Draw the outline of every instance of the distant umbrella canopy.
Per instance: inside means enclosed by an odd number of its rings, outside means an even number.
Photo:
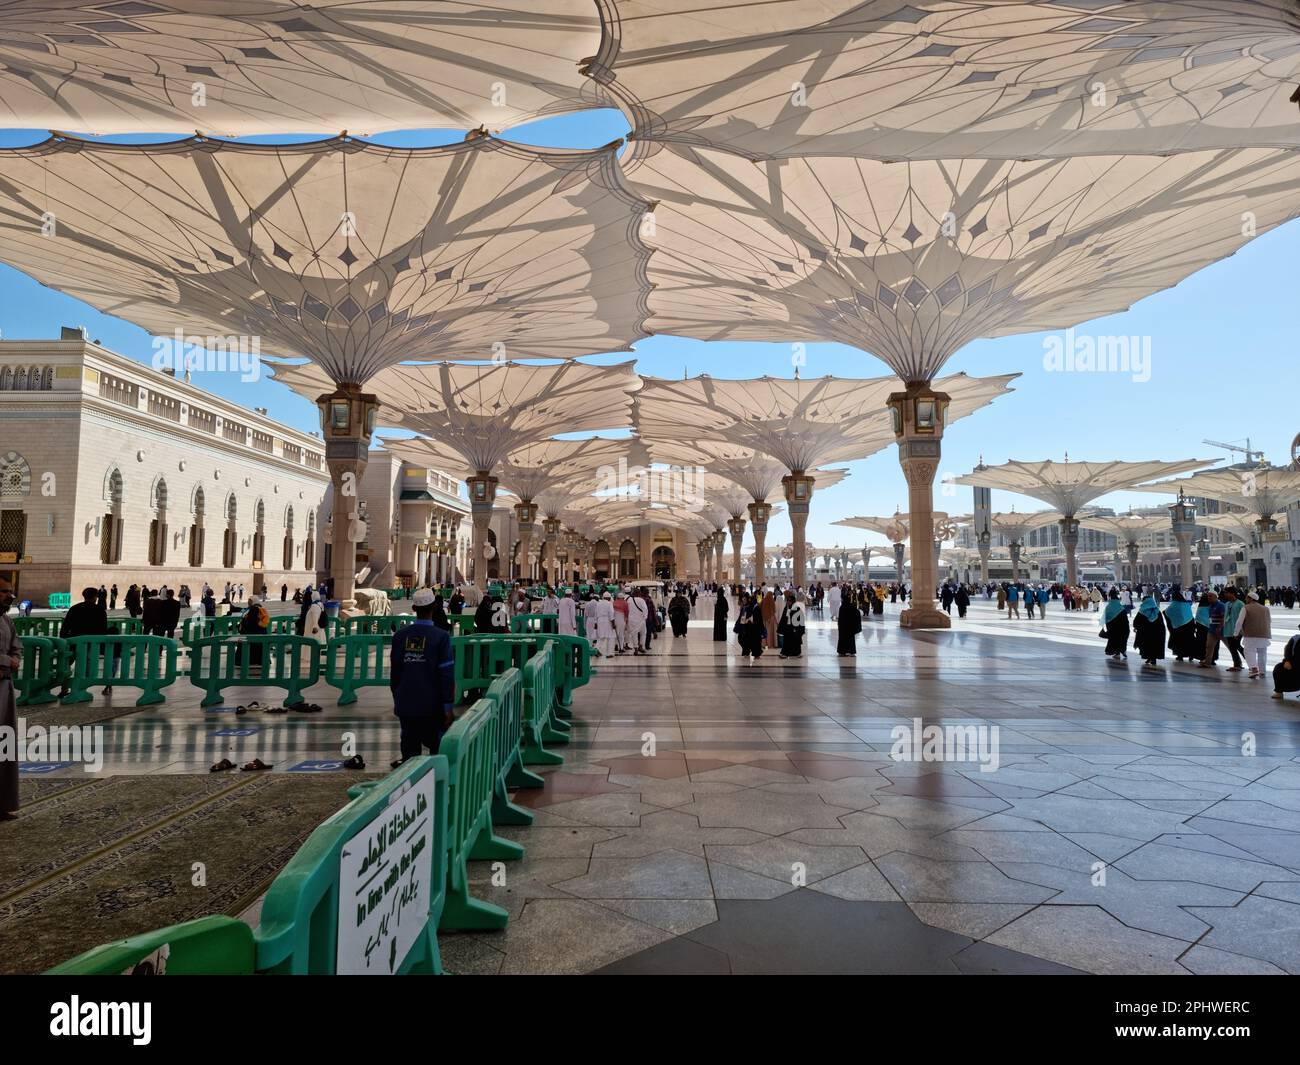
[[[607,15],[601,51],[587,68],[629,114],[638,137],[726,150],[752,158],[833,155],[894,159],[997,158],[1001,159],[1257,146],[1300,148],[1300,126],[1289,98],[1300,72],[1300,21],[1291,0],[1019,0],[713,0],[603,0]]]
[[[1285,467],[1262,467],[1247,469],[1238,467],[1218,470],[1206,470],[1181,479],[1134,486],[1136,490],[1146,492],[1183,493],[1189,496],[1206,497],[1243,508],[1259,519],[1266,520],[1300,501],[1300,471]],[[1172,469],[1161,473],[1177,473],[1186,471]]]
[[[1151,479],[1203,468],[1218,460],[1188,460],[1174,461],[1104,461],[1100,462],[1010,461],[1000,466],[982,467],[967,475],[954,479],[951,483],[1000,489],[1045,501],[1061,513],[1050,518],[1079,517],[1079,511],[1090,501],[1113,491],[1134,488]]]
[[[757,163],[720,151],[635,142],[623,160],[625,175],[641,198],[657,203],[646,239],[651,246],[651,330],[706,339],[844,342],[876,355],[907,382],[930,380],[953,353],[971,340],[1063,327],[1120,310],[1234,252],[1252,237],[1300,213],[1300,152],[1257,149],[1154,156],[1099,156],[1035,162],[964,160],[894,163],[824,156]]]
[[[333,382],[361,384],[385,366],[411,359],[566,357],[626,348],[643,334],[646,250],[636,235],[643,208],[621,189],[613,147],[595,151],[536,149],[480,137],[447,147],[399,150],[343,138],[281,147],[193,139],[153,146],[124,146],[57,137],[33,147],[0,150],[0,258],[45,284],[154,332],[257,335],[267,352],[313,359]]]
[[[858,516],[842,519],[832,524],[879,533],[894,543],[901,543],[910,540],[910,516],[897,511],[893,516]],[[948,515],[943,512],[934,512],[932,516],[935,526],[939,526],[948,520]]]
[[[1079,522],[1083,527],[1114,536],[1120,545],[1138,544],[1144,537],[1169,531],[1171,527],[1171,517],[1166,511],[1155,515],[1124,514],[1081,517]]]
[[[741,487],[753,502],[775,502],[782,499],[781,482],[790,470],[784,462],[756,449],[718,439],[687,439],[663,437],[647,441],[656,461],[684,466],[702,466],[708,473],[723,477]],[[837,483],[849,475],[849,471],[841,469],[808,469],[808,473],[814,477],[816,486],[827,487]]]
[[[898,378],[855,379],[830,377],[795,379],[764,377],[745,381],[702,376],[684,380],[646,378],[637,399],[638,429],[646,439],[721,440],[757,450],[781,462],[788,471],[805,471],[828,462],[863,459],[883,449],[896,440],[886,405],[887,396],[904,388]],[[958,373],[935,385],[953,397],[947,415],[949,422],[965,416],[1007,392],[1015,375],[978,379]]]
[[[84,4],[73,0],[5,0],[0,5],[0,126],[41,127],[88,133],[205,132],[222,136],[285,133],[374,133],[399,129],[436,127],[501,129],[550,114],[604,104],[600,87],[578,75],[578,64],[597,50],[602,35],[596,5],[588,0],[493,0],[490,4],[449,0],[404,0],[398,3],[363,0],[245,0],[217,5],[208,0],[122,0]]]
[[[604,470],[617,470],[620,458],[626,458],[628,440],[595,436],[577,440],[551,439],[530,443],[509,453],[491,471],[505,489],[512,491],[524,501],[534,501],[547,489],[564,485],[576,492],[595,490]],[[435,468],[462,478],[477,472],[463,454],[450,444],[417,436],[411,439],[385,438],[382,442],[387,450],[413,465]]]
[[[631,395],[641,386],[631,361],[603,367],[571,361],[558,364],[473,364],[394,365],[374,376],[366,387],[380,400],[379,423],[412,431],[433,440],[440,448],[460,457],[466,470],[488,473],[526,445],[539,443],[558,433],[626,428],[630,417]],[[327,375],[318,365],[306,364],[272,366],[274,378],[310,400],[331,388]]]

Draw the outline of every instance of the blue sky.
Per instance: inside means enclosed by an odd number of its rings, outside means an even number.
[[[1300,318],[1295,291],[1295,269],[1300,260],[1299,219],[1258,238],[1234,256],[1136,304],[1131,310],[1089,323],[1088,333],[1151,337],[1151,376],[1144,383],[1116,373],[1052,373],[1044,368],[1044,333],[974,342],[956,354],[944,370],[978,375],[1021,372],[1013,393],[946,430],[941,471],[955,476],[968,472],[981,458],[991,465],[1011,459],[1147,459],[1214,458],[1226,453],[1200,441],[1250,442],[1276,464],[1289,462],[1291,441],[1300,428],[1296,399],[1300,392]],[[61,325],[86,325],[93,340],[146,364],[153,353],[148,333],[44,287],[0,264],[0,330],[6,339],[55,338]],[[856,514],[887,514],[906,502],[906,487],[893,447],[866,460],[850,464],[851,478],[814,496],[807,532],[815,544],[856,546],[879,538],[831,525],[835,519]],[[791,376],[789,344],[699,342],[657,335],[636,345],[635,356],[641,372],[670,377],[706,372],[720,377]],[[248,407],[267,406],[272,417],[307,432],[319,428],[314,406],[268,380],[241,384],[237,375],[207,374],[194,383]],[[627,122],[615,112],[595,112],[546,120],[510,131],[511,139],[550,147],[595,147],[625,134]],[[802,376],[877,377],[889,372],[880,360],[843,344],[809,344]],[[460,140],[461,131],[427,130],[384,135],[373,140],[396,145],[437,144]],[[955,487],[951,496],[936,486],[936,507],[958,513],[971,510],[970,489]],[[1162,497],[1118,492],[1100,501],[1117,509],[1158,504]],[[44,131],[0,130],[0,148],[42,140]],[[1041,505],[1023,497],[994,492],[996,509],[1034,510]],[[789,540],[789,524],[779,517],[768,543]],[[595,356],[591,361],[614,361],[621,356]]]

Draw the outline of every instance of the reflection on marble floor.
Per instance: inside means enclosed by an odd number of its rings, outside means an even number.
[[[1300,963],[1300,703],[1270,701],[1268,682],[1168,663],[1156,673],[1103,658],[1094,617],[1051,612],[1043,622],[1008,622],[979,602],[950,632],[903,633],[893,613],[868,623],[855,660],[836,657],[831,625],[814,620],[803,661],[743,663],[731,644],[713,644],[708,620],[693,622],[686,639],[659,638],[652,656],[601,661],[597,678],[575,694],[573,739],[542,790],[518,795],[538,816],[531,828],[500,830],[528,848],[498,886],[487,863],[472,867],[476,893],[512,911],[504,932],[441,936],[446,967],[452,972],[892,972],[1297,973]],[[198,773],[223,756],[240,763],[259,756],[278,772],[337,759],[349,735],[372,770],[396,755],[397,731],[385,690],[363,690],[358,704],[337,709],[324,685],[308,693],[326,712],[307,716],[202,711],[198,691],[178,687],[167,704],[105,722],[107,773]],[[894,761],[891,729],[923,723],[997,726],[999,765],[992,773],[971,762]],[[1275,635],[1285,636],[1300,618],[1275,612]]]

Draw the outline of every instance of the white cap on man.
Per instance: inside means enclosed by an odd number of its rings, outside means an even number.
[[[412,606],[416,608],[420,608],[433,605],[435,597],[434,592],[428,588],[421,588],[414,593],[411,600]]]

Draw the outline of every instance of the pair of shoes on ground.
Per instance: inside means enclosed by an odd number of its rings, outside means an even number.
[[[240,767],[241,771],[262,771],[271,769],[273,764],[264,763],[260,758],[256,758]],[[210,772],[225,772],[235,768],[235,764],[227,758],[223,758],[222,760],[210,767]]]

